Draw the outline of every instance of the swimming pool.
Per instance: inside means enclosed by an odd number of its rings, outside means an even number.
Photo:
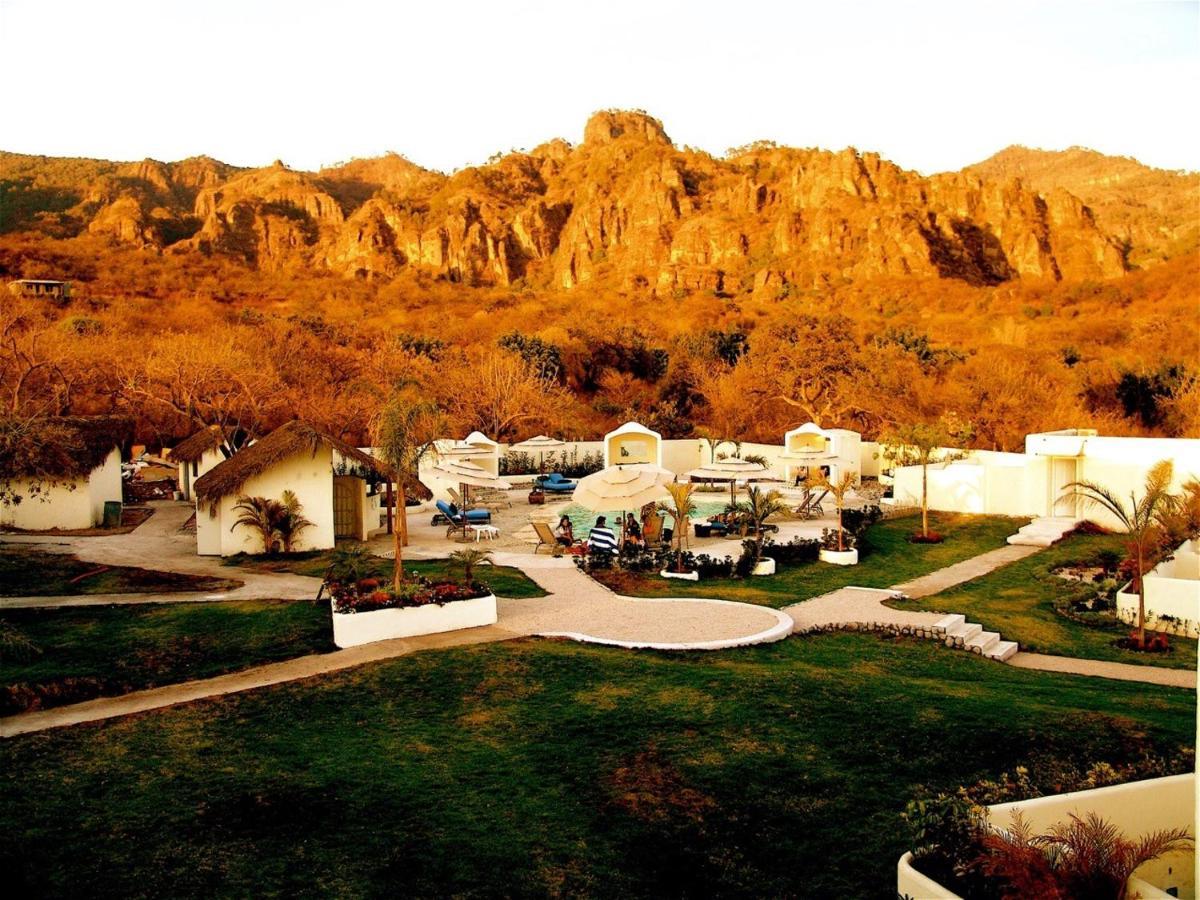
[[[599,515],[605,515],[610,526],[617,527],[623,511],[617,510],[597,513],[577,504],[571,504],[561,512],[571,519],[574,534],[580,538],[585,538]],[[703,520],[724,511],[729,503],[727,499],[714,500],[710,499],[693,500],[696,511],[691,518]],[[674,528],[673,517],[668,516],[664,526]],[[637,516],[638,510],[628,510],[633,512]],[[557,518],[553,524],[557,523]]]

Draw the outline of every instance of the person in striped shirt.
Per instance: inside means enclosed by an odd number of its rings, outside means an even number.
[[[601,553],[616,554],[618,546],[617,538],[612,529],[607,526],[605,516],[599,516],[594,527],[590,531],[588,539],[588,545],[590,553]]]

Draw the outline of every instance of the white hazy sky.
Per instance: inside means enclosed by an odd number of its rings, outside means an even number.
[[[203,153],[240,165],[264,165],[277,158],[302,169],[393,149],[426,166],[446,170],[482,161],[497,149],[530,148],[556,135],[578,142],[587,116],[601,107],[643,108],[662,119],[673,140],[715,152],[762,137],[791,145],[874,150],[904,166],[928,172],[961,167],[1012,143],[1055,149],[1078,144],[1163,167],[1200,169],[1200,2],[843,2],[658,2],[647,0],[312,2],[305,0],[0,0],[0,149],[118,159],[176,159]]]

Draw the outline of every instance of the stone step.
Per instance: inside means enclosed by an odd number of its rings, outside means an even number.
[[[999,640],[982,654],[986,657],[1001,662],[1005,662],[1018,652],[1019,646],[1017,642],[1011,641]]]
[[[965,643],[971,640],[981,633],[983,629],[981,625],[974,623],[964,623],[947,632],[947,637],[950,638],[960,640]]]
[[[984,654],[998,643],[1000,639],[1000,634],[996,632],[982,631],[966,642],[965,647],[969,651],[981,654]]]
[[[1006,542],[1011,545],[1017,545],[1047,547],[1062,539],[1064,535],[1074,529],[1077,524],[1076,520],[1066,517],[1039,517],[1019,529],[1017,533],[1008,537]]]
[[[953,629],[965,624],[965,616],[960,614],[950,614],[935,622],[931,629],[936,633],[944,635]]]

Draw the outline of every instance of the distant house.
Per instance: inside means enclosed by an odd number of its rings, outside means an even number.
[[[102,524],[106,502],[121,502],[122,495],[121,445],[129,440],[134,424],[127,418],[111,416],[47,418],[36,423],[35,428],[6,447],[0,457],[0,525],[24,530],[85,529]]]
[[[8,283],[9,292],[16,296],[62,300],[70,299],[72,283],[68,281],[33,279],[19,279]]]
[[[228,438],[229,432],[216,424],[195,433],[182,441],[169,451],[169,459],[176,464],[178,488],[183,493],[183,498],[189,501],[193,499],[193,486],[196,480],[229,457],[225,449],[230,442]]]
[[[234,509],[241,497],[280,499],[285,489],[293,492],[302,506],[303,515],[315,524],[299,533],[296,551],[331,549],[339,539],[364,539],[380,531],[380,494],[370,490],[393,477],[389,469],[370,455],[299,420],[284,425],[220,463],[194,481],[192,487],[197,506],[197,546],[198,554],[228,556],[243,552],[253,554],[265,552],[258,534],[249,529],[233,526],[240,514]],[[410,496],[429,497],[429,492],[412,476],[405,486]]]

